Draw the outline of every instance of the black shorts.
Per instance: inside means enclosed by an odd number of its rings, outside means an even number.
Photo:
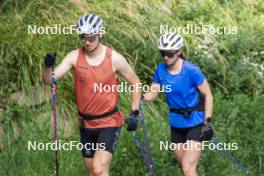
[[[184,143],[188,140],[192,140],[200,142],[202,142],[201,137],[200,137],[202,132],[201,132],[203,125],[203,123],[196,126],[188,128],[177,128],[171,127],[171,139],[172,143]]]
[[[120,128],[116,127],[102,128],[84,128],[80,127],[80,139],[83,146],[82,153],[83,157],[92,158],[93,158],[94,154],[95,154],[96,150],[101,150],[111,152],[109,153],[113,154],[119,137],[120,132]]]

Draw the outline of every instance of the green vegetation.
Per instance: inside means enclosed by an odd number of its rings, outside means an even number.
[[[27,151],[27,141],[52,142],[53,136],[51,105],[50,101],[43,105],[31,106],[37,97],[41,97],[36,102],[43,102],[45,98],[50,96],[48,85],[44,89],[41,80],[41,74],[43,67],[43,58],[47,52],[58,51],[58,64],[67,52],[80,46],[80,42],[77,35],[28,34],[28,25],[47,26],[58,24],[65,26],[74,25],[79,16],[87,12],[94,12],[103,18],[106,23],[106,33],[103,38],[103,43],[114,48],[126,57],[144,83],[150,85],[154,69],[161,60],[157,51],[155,42],[159,34],[159,25],[180,26],[210,24],[216,26],[237,27],[237,34],[231,35],[206,35],[185,34],[186,44],[185,53],[190,61],[199,65],[205,73],[212,88],[215,98],[214,117],[213,121],[217,137],[223,142],[238,143],[239,151],[230,151],[232,155],[241,160],[254,176],[264,175],[264,149],[263,145],[264,133],[263,129],[264,123],[264,36],[264,2],[259,0],[230,1],[218,0],[191,1],[185,0],[126,0],[122,1],[116,0],[111,1],[101,0],[63,0],[59,1],[45,0],[22,0],[18,1],[2,0],[0,4],[0,120],[0,127],[4,133],[0,141],[3,145],[0,154],[0,173],[7,176],[20,175],[52,175],[54,171],[54,160],[53,151]],[[145,120],[150,140],[151,151],[153,158],[154,168],[158,176],[171,176],[180,175],[180,171],[171,151],[159,151],[159,141],[170,141],[168,122],[166,116],[167,109],[163,95],[156,102],[144,105]],[[57,84],[59,127],[59,137],[62,142],[79,140],[79,136],[73,92],[73,73],[71,72]],[[146,168],[133,140],[129,133],[123,128],[111,168],[111,176],[132,175],[140,176],[146,174]],[[205,150],[202,155],[198,169],[201,176],[215,175],[220,176],[238,176],[243,175],[239,168],[217,151]],[[79,150],[60,151],[61,175],[84,175],[85,171]],[[120,96],[120,105],[125,113],[129,113],[129,95],[123,92]],[[19,101],[15,98],[13,92],[22,91],[25,96],[21,95]],[[140,128],[137,133],[142,141],[142,133]]]

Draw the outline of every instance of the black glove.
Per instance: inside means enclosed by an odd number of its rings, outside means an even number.
[[[212,126],[211,119],[209,119],[209,121],[205,124],[204,124],[202,128],[202,132],[201,137],[200,135],[202,141],[209,141],[213,138],[214,134],[213,128]]]
[[[56,53],[55,52],[53,53],[48,53],[45,57],[44,62],[46,67],[50,67],[55,64],[56,58]]]
[[[133,111],[131,111],[131,113],[125,120],[126,125],[127,123],[127,130],[130,131],[135,131],[138,127],[138,119],[139,111],[137,110]]]

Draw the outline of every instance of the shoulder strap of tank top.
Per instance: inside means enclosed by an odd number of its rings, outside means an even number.
[[[78,64],[78,65],[82,64],[80,65],[85,65],[86,64],[85,57],[84,53],[83,48],[79,48],[78,56],[77,60],[76,65]]]
[[[112,56],[112,49],[108,47],[106,49],[106,57],[110,58],[111,60]]]

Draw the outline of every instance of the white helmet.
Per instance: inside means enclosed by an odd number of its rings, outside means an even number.
[[[98,34],[102,25],[103,21],[100,17],[94,14],[90,13],[89,13],[82,16],[78,19],[77,26],[77,33],[80,34]]]
[[[178,50],[183,47],[184,43],[184,41],[182,37],[176,33],[171,32],[167,32],[169,33],[166,33],[160,36],[160,37],[157,42],[157,46],[159,49],[160,50]]]

